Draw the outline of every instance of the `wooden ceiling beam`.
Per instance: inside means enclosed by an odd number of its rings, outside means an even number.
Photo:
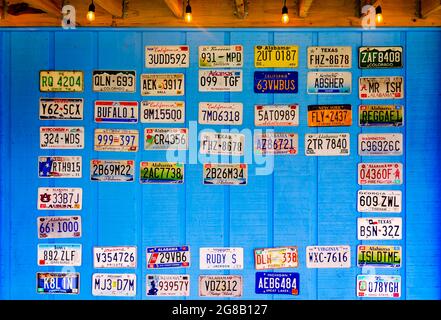
[[[109,13],[113,16],[118,17],[122,17],[123,15],[123,0],[94,0],[95,5],[96,4]]]
[[[184,13],[184,9],[183,0],[163,0],[164,2],[170,10],[174,15],[175,17],[180,19],[183,17]]]
[[[61,7],[59,7],[52,2],[51,1],[39,0],[26,0],[26,1],[31,7],[39,9],[46,12],[48,14],[55,17],[61,17],[62,15],[61,11]]]
[[[314,0],[300,0],[299,3],[299,17],[303,18],[307,17],[311,6]]]
[[[421,14],[422,18],[426,18],[431,14],[441,9],[441,0],[421,0]]]

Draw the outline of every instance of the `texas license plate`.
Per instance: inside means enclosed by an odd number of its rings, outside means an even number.
[[[190,275],[174,275],[156,274],[154,275],[147,275],[146,280],[146,292],[147,296],[189,296],[190,294]]]
[[[361,105],[359,108],[359,125],[362,127],[366,126],[383,127],[393,126],[396,127],[403,126],[404,118],[404,107],[400,105]]]
[[[80,238],[82,234],[81,216],[48,216],[44,217],[38,217],[37,219],[38,239],[49,239],[72,238]]]
[[[401,266],[402,253],[401,246],[372,245],[372,246],[363,245],[359,245],[357,252],[357,266],[360,268],[364,267],[383,268],[400,268]]]
[[[298,135],[293,133],[279,133],[274,132],[272,133],[254,133],[254,152],[259,155],[296,155],[298,152]]]
[[[38,160],[39,162],[39,178],[82,178],[82,156],[39,156]]]
[[[358,190],[357,209],[360,212],[387,212],[400,213],[402,210],[402,192],[398,190]]]
[[[402,240],[402,218],[395,218],[387,217],[385,218],[358,218],[358,222],[357,226],[358,232],[358,240]]]
[[[298,72],[293,71],[291,72],[262,72],[254,71],[254,93],[298,93]]]
[[[243,248],[237,248],[230,247],[226,248],[200,248],[200,269],[203,270],[234,270],[243,269]]]
[[[403,167],[402,163],[358,163],[358,184],[363,185],[401,185],[403,182]]]
[[[374,69],[383,68],[402,68],[403,66],[402,56],[403,48],[401,47],[359,47],[359,67],[363,69],[364,68],[376,68]]]
[[[92,296],[113,296],[132,297],[136,296],[136,274],[121,274],[99,273],[94,273],[92,277]]]
[[[350,153],[350,134],[346,133],[329,133],[325,134],[305,134],[305,155],[310,156],[348,156]]]
[[[83,71],[56,71],[54,70],[50,71],[44,70],[40,72],[40,92],[83,92],[84,86],[84,76]]]
[[[94,114],[95,122],[100,123],[138,123],[138,102],[134,101],[95,101]]]
[[[308,72],[307,81],[307,94],[347,94],[351,93],[352,83],[352,72]]]
[[[39,103],[39,120],[83,120],[84,108],[84,100],[81,98],[40,98]]]
[[[145,46],[145,64],[146,68],[189,68],[189,63],[190,55],[188,46],[182,46],[179,45],[175,46]]]
[[[185,123],[185,102],[181,101],[142,101],[140,118],[142,123]]]
[[[243,283],[242,276],[234,275],[200,275],[199,278],[199,297],[241,297],[243,290]]]
[[[38,244],[38,266],[81,266],[81,262],[82,248],[81,244]]]
[[[146,255],[147,267],[148,269],[163,268],[169,268],[190,267],[190,248],[187,246],[182,246],[180,247],[150,247],[146,249]]]
[[[228,68],[243,67],[243,47],[240,45],[231,45],[227,46],[199,46],[199,68]]]
[[[84,127],[40,127],[40,148],[45,149],[84,149]]]
[[[180,73],[176,74],[169,73],[165,74],[141,74],[141,96],[183,96],[185,91],[184,74]]]
[[[37,272],[37,293],[42,294],[79,294],[80,290],[80,273],[53,272],[49,272],[45,273],[41,272]]]
[[[134,160],[91,160],[90,165],[90,175],[91,181],[110,182],[130,182],[134,181]]]
[[[299,47],[294,45],[273,45],[269,46],[254,46],[254,60],[256,68],[294,68],[298,67],[298,63]]]
[[[136,268],[137,264],[137,247],[133,246],[108,246],[104,247],[93,247],[93,262],[94,268]]]
[[[93,92],[136,92],[136,71],[127,71],[93,70]]]
[[[188,129],[184,128],[144,128],[144,150],[188,150]]]
[[[244,151],[244,142],[245,138],[244,134],[217,133],[213,132],[201,132],[200,137],[200,154],[225,155],[243,155]]]
[[[184,184],[184,164],[180,163],[164,162],[141,162],[140,167],[140,182],[146,184]]]
[[[359,134],[358,139],[358,151],[360,156],[387,156],[397,156],[403,154],[403,135],[400,133],[395,134],[387,133],[388,134],[383,133],[379,134]]]
[[[254,252],[255,262],[255,266],[256,270],[276,269],[283,268],[298,268],[298,249],[294,245],[289,247],[279,247],[273,248],[255,249]]]
[[[40,187],[38,190],[38,210],[82,210],[82,188],[47,188]]]
[[[308,126],[311,127],[346,126],[352,126],[352,110],[350,104],[344,104],[342,105],[308,105]]]
[[[243,77],[242,70],[199,70],[199,92],[242,92],[242,85]]]
[[[203,165],[203,185],[246,185],[248,178],[248,169],[247,164],[227,164],[217,163],[219,164],[211,163],[207,163]]]
[[[350,246],[342,245],[344,246],[307,246],[306,251],[306,262],[307,268],[350,268],[351,264],[351,257]]]
[[[352,67],[352,47],[348,46],[343,47],[321,46],[312,46],[308,48],[308,69],[346,69]]]
[[[399,76],[395,77],[359,77],[359,99],[402,99],[404,96],[404,84],[403,77]]]
[[[290,104],[288,105],[255,105],[254,119],[256,126],[299,126],[299,105],[295,104]]]
[[[94,151],[107,151],[130,152],[135,152],[138,150],[139,142],[139,135],[138,130],[112,129],[95,129],[94,136]]]
[[[357,297],[363,297],[394,298],[401,298],[401,276],[389,275],[357,275]]]
[[[280,294],[295,295],[299,295],[299,273],[292,273],[270,272],[256,272],[255,285],[255,294]]]
[[[199,124],[214,125],[241,125],[243,120],[243,107],[242,103],[233,103],[211,102],[199,102],[199,113],[198,118]]]

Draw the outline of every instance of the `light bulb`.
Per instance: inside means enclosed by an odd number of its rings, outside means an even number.
[[[287,24],[289,21],[289,16],[286,12],[285,14],[282,14],[282,23]]]
[[[95,20],[95,12],[91,11],[88,11],[87,16],[87,20],[91,22]]]
[[[190,12],[191,13],[186,13],[185,16],[185,21],[188,23],[192,22],[192,13]]]
[[[380,24],[383,22],[383,16],[380,12],[380,14],[376,14],[376,21],[379,25]]]

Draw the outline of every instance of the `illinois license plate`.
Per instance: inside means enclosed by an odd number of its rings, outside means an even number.
[[[130,182],[134,181],[134,160],[91,160],[90,165],[90,175],[91,181],[110,182]]]
[[[295,295],[299,295],[299,273],[292,273],[270,272],[256,272],[255,287],[255,293],[260,294],[280,294]]]
[[[199,70],[199,92],[242,92],[242,82],[243,78],[242,74],[242,70],[217,70]]]
[[[352,83],[352,76],[351,72],[308,72],[307,81],[307,94],[347,94],[351,93]]]
[[[358,240],[402,240],[402,218],[393,218],[387,217],[385,218],[358,218],[358,222],[357,226],[358,232]]]
[[[153,275],[147,275],[146,280],[146,290],[147,296],[189,296],[190,294],[190,275],[174,275],[156,274]]]
[[[98,92],[136,92],[136,71],[124,71],[120,70],[116,71],[112,70],[93,70],[93,91]]]
[[[360,156],[373,156],[377,155],[384,156],[397,156],[403,154],[403,136],[401,133],[393,134],[389,134],[382,133],[380,134],[359,134],[358,139],[358,151]]]
[[[388,298],[401,298],[401,276],[389,275],[357,275],[357,297]]]
[[[357,209],[360,212],[387,212],[400,213],[402,210],[402,192],[398,190],[358,190]]]
[[[92,296],[115,296],[132,297],[136,296],[136,274],[121,274],[99,273],[94,273],[92,277]]]
[[[38,210],[82,210],[82,188],[38,188]]]
[[[45,149],[84,149],[84,127],[40,127],[40,148]]]
[[[254,133],[254,152],[259,155],[266,155],[270,154],[275,155],[296,155],[298,152],[298,135],[293,133]]]
[[[363,69],[364,68],[376,68],[374,69],[383,68],[402,68],[403,66],[402,56],[403,48],[401,47],[359,47],[359,67]]]
[[[52,272],[37,272],[37,293],[42,294],[79,294],[80,290],[80,273]]]
[[[81,262],[82,248],[81,244],[38,244],[38,266],[81,266]]]
[[[306,251],[306,262],[307,268],[350,268],[351,264],[351,257],[350,246],[307,246]]]
[[[241,297],[243,290],[243,283],[242,276],[234,275],[200,275],[199,278],[199,297]]]
[[[136,268],[137,264],[137,247],[133,246],[109,246],[105,247],[93,247],[93,262],[94,268]]]
[[[150,247],[146,249],[147,269],[162,268],[169,268],[190,267],[190,248],[187,246],[182,246],[180,247]]]
[[[400,268],[401,266],[402,253],[401,246],[396,246],[374,245],[373,246],[359,245],[357,252],[357,266],[361,268],[363,267],[386,268]]]
[[[346,69],[352,67],[352,47],[348,46],[344,47],[320,46],[312,46],[308,48],[308,69],[318,69],[320,68],[325,69]]]
[[[95,101],[94,114],[95,122],[100,123],[138,123],[138,102],[134,101]]]
[[[242,45],[231,45],[227,46],[199,46],[199,68],[228,68],[243,67],[243,49]]]
[[[141,114],[140,118],[142,123],[185,123],[185,102],[181,101],[142,101],[141,110]]]
[[[95,129],[94,136],[94,151],[107,151],[130,152],[135,152],[138,150],[139,142],[139,135],[138,130],[112,129]]]
[[[246,185],[248,178],[248,169],[247,164],[220,164],[211,163],[207,164],[204,164],[203,179],[203,185]]]
[[[308,127],[317,127],[340,126],[352,126],[352,110],[350,104],[345,104],[341,105],[308,105]]]
[[[298,72],[293,71],[291,72],[264,72],[254,71],[254,93],[298,93]]]
[[[402,163],[358,163],[358,183],[361,185],[401,185],[403,182],[403,167]]]
[[[84,100],[79,98],[40,98],[39,103],[39,120],[83,120],[84,108]]]
[[[144,128],[144,150],[188,150],[188,129],[184,128]]]
[[[256,126],[298,126],[299,122],[299,105],[295,104],[291,104],[289,105],[255,105],[255,110],[254,117]]]
[[[80,238],[82,234],[82,229],[81,216],[53,216],[49,217],[48,216],[44,217],[38,217],[37,219],[38,239],[49,239],[72,238]]]
[[[244,134],[217,133],[213,132],[201,132],[200,137],[200,154],[226,155],[243,155],[244,151],[244,142],[245,138]]]
[[[189,47],[177,45],[178,46],[145,46],[145,66],[148,68],[189,68]]]
[[[39,160],[39,178],[82,178],[82,156],[40,156],[38,162]]]
[[[359,99],[402,99],[404,96],[404,84],[403,77],[399,76],[394,77],[359,77]]]
[[[82,71],[57,71],[53,70],[49,71],[43,69],[40,73],[40,92],[83,92],[84,86],[84,75]]]
[[[141,162],[140,167],[140,182],[146,184],[184,184],[184,164],[179,163],[165,162]]]
[[[299,47],[294,45],[273,45],[269,46],[254,46],[254,60],[256,68],[294,68],[298,67],[298,61]]]
[[[359,108],[359,125],[362,127],[367,126],[383,127],[387,127],[391,126],[398,127],[403,126],[404,118],[404,107],[400,105],[360,105]]]
[[[310,156],[348,156],[350,153],[350,134],[346,133],[329,133],[325,134],[305,134],[305,155]]]
[[[233,270],[243,269],[243,248],[234,248],[231,247],[227,248],[200,248],[200,270],[214,270],[235,269]]]
[[[210,102],[199,102],[199,111],[198,120],[200,124],[215,125],[241,125],[243,120],[243,103],[232,103]]]
[[[289,247],[282,247],[272,248],[256,249],[254,250],[255,264],[255,268],[258,270],[274,269],[285,268],[298,268],[298,249],[294,245]]]
[[[141,96],[180,96],[184,95],[185,89],[184,74],[180,73],[176,74],[169,73],[165,74],[141,74]]]

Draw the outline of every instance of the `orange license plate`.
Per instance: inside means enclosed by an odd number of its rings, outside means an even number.
[[[341,105],[308,105],[308,126],[311,127],[344,126],[352,126],[352,110],[350,104],[345,104]]]

